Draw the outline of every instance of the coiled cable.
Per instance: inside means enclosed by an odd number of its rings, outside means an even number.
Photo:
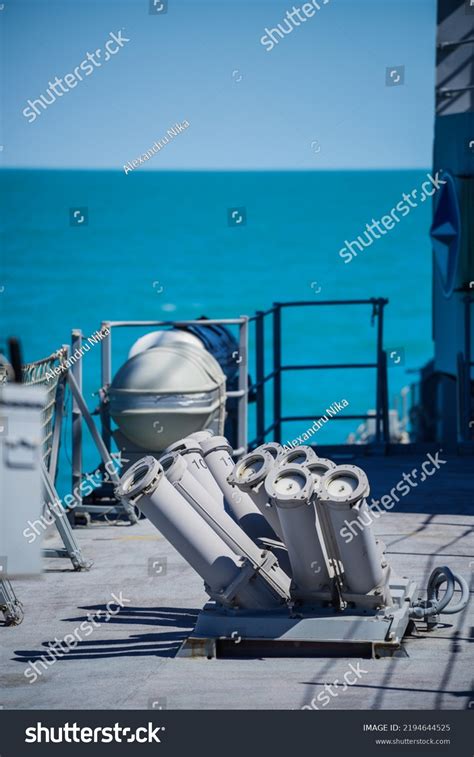
[[[446,566],[436,567],[431,574],[428,582],[427,591],[427,598],[426,602],[419,602],[413,605],[410,611],[410,616],[415,619],[424,619],[439,614],[454,614],[463,610],[466,606],[469,599],[469,588],[465,579],[460,575],[454,572]],[[455,605],[449,606],[453,596],[456,583],[461,591],[461,598]],[[441,599],[439,599],[439,595],[440,587],[446,582],[446,588]]]

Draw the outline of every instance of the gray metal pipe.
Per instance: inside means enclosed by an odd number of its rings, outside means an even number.
[[[227,479],[231,485],[248,494],[254,504],[270,525],[277,536],[283,540],[283,534],[276,507],[271,501],[265,488],[265,479],[273,470],[275,466],[275,457],[268,451],[261,448],[260,452],[256,450],[246,455],[238,461]]]
[[[360,468],[350,465],[340,465],[326,472],[315,488],[315,492],[320,508],[324,509],[327,521],[330,525],[334,542],[338,553],[335,557],[342,563],[344,572],[344,589],[350,593],[359,594],[367,594],[373,592],[382,597],[382,603],[391,604],[388,586],[389,568],[373,532],[371,518],[366,499],[370,492],[368,480],[365,474]]]
[[[194,432],[190,434],[185,438],[191,439],[199,443],[210,438],[210,437],[214,436],[214,432],[209,429],[205,429],[205,430]]]
[[[276,460],[280,456],[283,454],[283,448],[279,443],[275,442],[266,442],[253,450],[254,453],[258,453],[267,452]]]
[[[315,490],[321,478],[327,471],[336,468],[335,463],[328,458],[317,458],[301,465],[306,469],[312,477],[314,486],[312,499],[315,507],[316,519],[316,526],[321,543],[323,544],[328,558],[328,565],[331,577],[336,573],[339,577],[342,573],[342,565],[338,557],[338,551],[332,530],[331,524],[327,517],[327,513],[325,508],[321,507],[315,494]]]
[[[222,509],[224,509],[224,495],[204,460],[200,443],[195,439],[188,437],[177,441],[165,449],[164,453],[174,452],[178,452],[184,457],[189,470],[192,474],[206,490],[210,496],[218,502]]]
[[[184,459],[177,453],[169,453],[161,458],[160,462],[167,478],[172,484],[211,527],[236,554],[249,560],[256,568],[264,564],[265,550],[257,545],[252,540],[228,514],[213,499],[209,497],[207,492],[191,474]],[[290,579],[276,561],[268,577],[275,585],[281,597],[289,597]]]
[[[281,452],[277,458],[277,461],[280,466],[287,465],[300,465],[315,460],[317,456],[313,449],[306,445],[300,445],[290,449],[282,448]]]
[[[308,470],[313,480],[314,486],[316,487],[322,477],[330,470],[336,468],[336,464],[328,458],[323,458],[315,457],[315,458],[304,463],[301,466]]]
[[[237,555],[167,479],[160,463],[149,455],[129,468],[122,478],[116,492],[117,496],[123,497],[131,504],[135,504],[205,581],[205,587],[212,599],[227,607],[241,607],[247,609],[268,609],[278,607],[285,599],[265,577],[265,569],[271,570],[271,563],[276,561],[273,556],[266,560],[261,573],[246,559]]]
[[[191,474],[184,459],[177,453],[169,453],[161,458],[160,462],[167,478],[172,484],[236,554],[245,557],[254,564],[258,565],[262,562],[263,548],[256,545],[252,540],[231,517],[227,512],[223,511],[215,501],[209,497],[207,492]],[[290,579],[277,565],[274,574],[279,581],[281,586],[282,594],[288,595]]]
[[[265,483],[267,494],[276,505],[285,543],[287,547],[293,575],[292,596],[301,601],[307,601],[332,598],[332,581],[329,573],[326,554],[317,532],[315,508],[311,501],[313,489],[313,481],[309,472],[302,467],[286,465],[275,470],[267,476]]]
[[[260,538],[275,538],[276,534],[247,493],[238,490],[229,483],[228,478],[235,466],[231,456],[233,450],[226,438],[216,436],[201,443],[202,452],[206,463],[220,488],[225,498],[229,511],[240,526],[253,540]]]

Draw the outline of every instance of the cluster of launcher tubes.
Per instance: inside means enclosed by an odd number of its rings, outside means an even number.
[[[385,546],[375,535],[370,522],[349,541],[341,534],[354,521],[364,521],[370,489],[364,470],[352,465],[337,465],[329,459],[318,457],[312,448],[303,445],[286,451],[278,443],[266,443],[234,462],[233,451],[226,438],[202,430],[174,443],[158,458],[145,456],[125,472],[116,491],[117,497],[137,506],[203,579],[208,596],[222,608],[249,611],[308,608],[317,614],[318,608],[332,607],[337,611],[355,608],[374,613],[391,607],[398,580],[384,555]],[[439,568],[431,576],[428,588],[428,600],[411,607],[411,617],[420,619],[440,612],[458,612],[465,605],[465,580],[447,568]],[[456,582],[462,590],[461,602],[447,610]],[[448,583],[441,601],[438,596],[442,583]]]

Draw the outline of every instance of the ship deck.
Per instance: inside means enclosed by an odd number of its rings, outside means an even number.
[[[428,633],[421,624],[418,635],[405,639],[405,656],[372,660],[322,658],[196,659],[176,657],[176,653],[193,628],[198,611],[207,600],[200,578],[147,520],[136,525],[96,523],[74,531],[86,557],[95,563],[89,572],[75,572],[67,559],[45,559],[45,571],[39,579],[14,581],[14,588],[25,609],[25,618],[21,626],[1,628],[2,663],[0,707],[38,709],[138,709],[154,707],[180,709],[298,709],[309,704],[329,684],[341,679],[351,664],[361,672],[357,682],[332,696],[324,709],[465,709],[474,707],[473,678],[474,609],[471,601],[461,614],[442,617],[443,625]],[[423,591],[433,567],[445,564],[467,577],[472,593],[474,569],[474,457],[446,457],[447,463],[375,522],[375,529],[387,546],[387,555],[396,572],[413,578]],[[30,665],[48,656],[48,644],[74,632],[88,616],[104,609],[114,594],[130,601],[110,620],[96,618],[93,632],[82,637],[73,649],[47,666],[33,683],[24,674]],[[375,497],[389,492],[402,476],[423,461],[418,455],[350,460],[367,470]],[[148,575],[149,558],[167,559],[166,572],[153,576]],[[56,535],[48,535],[48,545],[53,545]]]

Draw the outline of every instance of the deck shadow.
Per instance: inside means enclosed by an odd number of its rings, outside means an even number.
[[[158,657],[174,657],[184,641],[195,626],[198,610],[193,608],[145,607],[133,607],[121,608],[117,614],[106,620],[104,616],[107,612],[105,604],[79,608],[90,610],[89,615],[64,619],[64,622],[74,622],[75,626],[59,639],[42,641],[40,649],[14,651],[13,661],[32,664],[39,663],[46,669],[56,661],[67,661],[83,659],[99,659],[109,657],[151,656]],[[104,625],[121,624],[158,625],[166,630],[142,633],[120,638],[106,638],[96,639],[93,632],[87,632],[79,626],[85,622],[89,624],[89,628],[95,624],[95,633],[99,632]],[[73,638],[69,645],[64,641],[68,636]],[[179,630],[167,630],[167,626]]]

